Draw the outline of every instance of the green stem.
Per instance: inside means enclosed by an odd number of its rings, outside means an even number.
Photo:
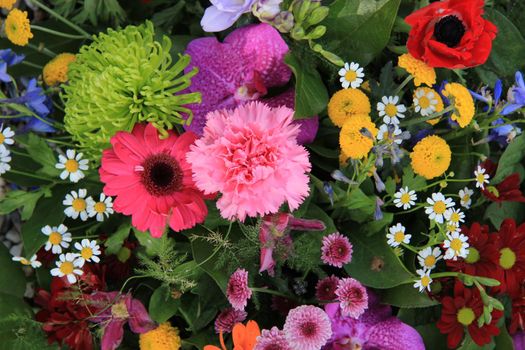
[[[398,87],[394,92],[394,96],[398,95],[403,88],[411,81],[412,81],[414,77],[412,75],[408,75],[404,80]]]
[[[39,69],[43,69],[43,66],[30,62],[26,60],[25,60],[20,63],[23,65],[24,65],[34,68]]]
[[[73,39],[85,39],[85,35],[79,35],[69,34],[53,30],[48,28],[35,25],[31,24],[31,29],[51,34],[56,36]]]
[[[414,119],[401,121],[400,126],[404,127],[423,122],[439,117],[453,110],[453,106],[448,106],[448,107],[439,112],[434,113],[428,116],[421,118],[416,118]]]
[[[12,169],[8,171],[11,173],[12,173],[25,176],[30,177],[47,181],[51,182],[55,182],[53,180],[48,178],[25,172]]]
[[[50,8],[40,2],[40,0],[32,0],[32,3],[39,7],[50,14],[50,15],[54,17],[76,31],[80,34],[84,36],[85,39],[91,39],[91,35],[80,27],[59,14]]]
[[[296,298],[294,297],[280,292],[265,288],[249,288],[254,292],[256,292],[269,294],[283,297],[289,299],[296,300]]]
[[[49,57],[53,58],[57,56],[58,55],[54,52],[43,46],[40,46],[40,47],[33,44],[29,44],[26,46]]]

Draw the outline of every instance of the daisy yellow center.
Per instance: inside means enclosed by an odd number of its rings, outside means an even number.
[[[68,159],[65,163],[65,168],[69,173],[73,173],[77,171],[79,168],[79,164],[76,160],[72,159]]]
[[[94,210],[98,213],[104,213],[106,210],[106,205],[102,202],[97,202],[94,206]]]
[[[453,212],[450,218],[450,222],[451,221],[455,223],[459,222],[460,218],[458,213],[454,212],[454,214]]]
[[[463,202],[465,202],[465,203],[469,201],[470,199],[470,195],[466,194],[462,197]]]
[[[468,254],[466,258],[465,259],[466,262],[470,264],[473,264],[479,261],[480,259],[480,255],[479,251],[475,248],[474,247],[470,247],[468,250]]]
[[[345,75],[345,79],[350,82],[353,82],[357,77],[357,73],[355,71],[349,70]]]
[[[23,257],[20,261],[21,264],[25,265],[29,265],[31,264],[30,261],[24,258]]]
[[[4,135],[1,133],[0,134],[0,144],[4,143],[5,139],[6,139]]]
[[[424,287],[428,287],[431,282],[430,277],[426,276],[426,275],[421,278],[421,285]]]
[[[458,228],[457,227],[455,224],[447,224],[447,226],[446,227],[448,232],[456,232]]]
[[[394,240],[398,243],[404,242],[403,241],[405,237],[405,236],[404,232],[400,231],[399,231],[394,234]]]
[[[86,208],[86,202],[85,200],[80,198],[77,198],[73,200],[72,205],[73,209],[77,212],[80,212],[85,210]]]
[[[67,262],[67,261],[62,263],[59,269],[64,275],[68,275],[73,273],[74,267],[72,262]]]
[[[410,201],[410,195],[407,193],[403,193],[401,197],[400,198],[401,203],[404,204],[408,204]]]
[[[419,100],[419,106],[424,109],[428,108],[430,105],[430,101],[426,96],[422,96]]]
[[[81,255],[85,260],[89,260],[93,255],[93,250],[89,247],[84,247],[81,251]]]
[[[463,307],[458,311],[457,316],[457,321],[463,325],[465,326],[469,326],[475,319],[475,315],[474,311],[470,308],[466,307]]]
[[[55,231],[53,231],[49,236],[49,242],[54,245],[57,245],[61,243],[62,241],[62,235],[59,233]]]
[[[434,212],[437,214],[443,214],[446,210],[446,204],[442,201],[436,201],[433,207]]]
[[[476,178],[477,182],[482,184],[483,182],[484,184],[485,179],[484,174],[480,173],[481,174],[478,174]]]
[[[389,117],[393,117],[397,115],[397,108],[395,104],[392,104],[390,103],[385,106],[385,112]]]
[[[510,269],[515,265],[516,261],[516,254],[509,248],[507,247],[500,250],[500,256],[499,263],[502,268],[506,270]]]
[[[463,245],[463,243],[460,239],[456,238],[455,238],[451,241],[450,246],[450,248],[457,252],[460,251]]]
[[[436,258],[432,255],[430,255],[425,258],[424,263],[426,267],[430,267],[434,266],[436,262]]]

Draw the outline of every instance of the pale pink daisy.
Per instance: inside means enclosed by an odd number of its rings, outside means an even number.
[[[337,288],[335,292],[339,300],[342,313],[345,316],[349,316],[357,319],[368,307],[368,294],[365,287],[358,281],[352,278],[345,278],[340,280]]]
[[[192,165],[193,178],[198,188],[206,194],[221,193],[217,205],[223,218],[244,220],[248,216],[253,217],[277,212],[286,201],[290,210],[297,209],[309,193],[308,176],[311,166],[306,149],[297,144],[296,138],[300,127],[292,124],[294,111],[285,107],[271,108],[261,102],[251,102],[231,110],[222,110],[209,113],[202,138],[197,140],[187,155],[188,162]]]
[[[247,301],[251,298],[252,292],[248,285],[248,272],[244,269],[237,269],[231,276],[228,283],[227,288],[227,297],[230,303],[234,309],[239,310],[244,310],[247,304]]]
[[[326,264],[337,267],[341,267],[351,261],[353,252],[352,245],[349,241],[348,238],[342,235],[338,231],[323,238],[321,252],[322,252],[321,257],[322,261]]]
[[[216,333],[231,333],[233,328],[236,323],[241,323],[247,318],[247,313],[243,310],[237,310],[233,308],[226,308],[218,315],[216,319],[214,324]]]
[[[277,327],[272,327],[271,330],[262,330],[261,335],[257,339],[256,346],[255,344],[254,350],[292,350],[286,339],[284,331],[279,330]]]
[[[302,305],[291,310],[288,314],[283,329],[286,338],[292,350],[317,350],[325,345],[332,335],[331,322],[324,310],[311,305]]]
[[[335,293],[340,280],[337,276],[332,275],[323,279],[319,280],[316,286],[316,298],[321,301],[331,301],[336,299],[337,297]]]

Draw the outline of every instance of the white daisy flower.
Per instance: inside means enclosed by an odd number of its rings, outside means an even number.
[[[86,189],[79,189],[78,192],[72,190],[71,193],[66,195],[65,199],[63,200],[63,204],[68,207],[64,211],[65,215],[71,218],[76,219],[80,216],[81,221],[86,221],[88,218],[88,214],[87,210],[88,202],[91,198],[90,197],[86,199],[87,191]]]
[[[454,233],[458,233],[462,231],[461,230],[460,227],[455,224],[451,222],[447,222],[445,227],[446,231],[447,234],[450,235]]]
[[[458,227],[460,226],[460,223],[464,223],[465,215],[460,209],[450,208],[445,211],[444,217],[448,222],[448,223],[452,224]]]
[[[383,117],[383,122],[387,124],[399,124],[399,118],[403,118],[405,117],[403,113],[406,112],[406,107],[402,104],[398,104],[399,100],[399,96],[382,96],[382,102],[377,102],[377,108],[380,117]]]
[[[484,189],[485,183],[488,184],[490,176],[486,173],[485,175],[486,169],[478,165],[478,166],[474,174],[476,182],[476,188],[479,188]]]
[[[386,236],[388,240],[387,242],[390,246],[395,247],[399,246],[402,243],[408,244],[410,242],[411,236],[410,234],[405,234],[405,227],[399,223],[398,224],[389,228],[389,232]]]
[[[61,223],[58,227],[52,227],[47,225],[41,229],[42,233],[50,237],[46,243],[45,248],[46,251],[52,250],[52,253],[57,254],[62,254],[62,248],[68,248],[69,244],[72,240],[71,233],[67,232],[67,227]]]
[[[353,62],[349,63],[345,63],[343,68],[339,69],[339,75],[341,76],[340,81],[342,83],[342,87],[346,89],[350,87],[354,89],[358,88],[363,82],[364,75],[362,66],[361,68],[358,63]]]
[[[76,154],[76,151],[72,149],[68,149],[66,152],[66,157],[59,155],[59,162],[54,166],[58,169],[65,169],[60,173],[60,177],[63,181],[69,176],[70,181],[74,183],[85,177],[83,171],[88,170],[88,159],[82,159],[83,154],[81,153]]]
[[[403,188],[400,188],[399,191],[394,194],[394,201],[393,201],[396,207],[400,208],[401,206],[405,210],[406,210],[412,207],[417,199],[417,195],[415,191],[413,190],[409,190],[408,186]]]
[[[16,261],[26,266],[31,266],[36,269],[42,266],[42,263],[39,261],[37,261],[37,256],[36,254],[32,256],[30,260],[27,260],[26,258],[19,256],[12,257],[12,261]]]
[[[14,141],[13,136],[15,135],[14,131],[11,130],[10,127],[3,128],[3,125],[4,124],[0,125],[0,145],[10,145],[14,144]]]
[[[399,137],[396,137],[402,134],[402,130],[395,124],[389,124],[391,125],[383,124],[382,124],[379,129],[377,136],[377,140],[381,141],[383,140],[387,141],[391,143],[401,144],[403,140]]]
[[[445,253],[444,260],[457,260],[457,257],[466,258],[469,252],[468,249],[469,246],[468,241],[468,237],[458,232],[456,232],[447,236],[447,238],[444,242],[444,248],[447,249]]]
[[[68,253],[66,254],[61,254],[58,261],[56,261],[56,268],[54,268],[50,271],[52,276],[62,277],[66,276],[69,283],[74,284],[77,280],[76,275],[82,276],[83,272],[80,268],[83,266],[83,262],[79,259],[77,254]]]
[[[80,243],[78,242],[75,243],[74,246],[79,252],[78,260],[81,260],[83,266],[85,262],[92,262],[99,263],[100,261],[99,255],[101,254],[100,247],[95,240],[91,241],[87,239],[83,239]]]
[[[438,103],[439,103],[435,93],[432,91],[428,91],[423,88],[418,88],[414,93],[413,104],[414,102],[415,111],[419,113],[423,116],[428,116],[435,112],[437,108]]]
[[[2,143],[0,146],[0,175],[4,174],[5,173],[11,169],[11,167],[9,163],[11,160],[10,152]]]
[[[441,193],[433,193],[431,198],[427,198],[427,203],[431,205],[425,208],[425,214],[429,215],[429,219],[441,224],[444,222],[444,216],[446,209],[454,206],[455,204],[451,198],[447,198]]]
[[[435,268],[437,261],[441,260],[442,259],[440,247],[435,247],[433,250],[432,247],[427,247],[419,252],[417,257],[419,262],[419,263],[424,270],[431,270]]]
[[[431,290],[430,286],[433,280],[430,276],[430,270],[425,270],[419,269],[421,270],[416,270],[416,273],[421,277],[417,280],[416,280],[413,286],[414,288],[419,289],[419,292],[423,292],[426,288],[428,291],[432,291]]]
[[[474,193],[475,192],[467,187],[465,187],[465,188],[459,191],[460,203],[464,208],[469,209],[472,202],[472,200],[471,198]]]
[[[90,197],[86,200],[87,202],[87,212],[90,218],[96,216],[97,221],[103,221],[104,217],[109,217],[109,215],[114,213],[113,206],[112,197],[107,196],[102,192],[99,197],[99,201],[97,202]]]

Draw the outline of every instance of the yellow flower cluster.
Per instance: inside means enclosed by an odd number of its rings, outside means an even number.
[[[49,86],[53,86],[67,81],[67,77],[68,67],[71,62],[75,61],[76,57],[74,54],[68,53],[61,53],[54,58],[45,65],[43,69],[43,79],[45,83]]]
[[[468,89],[460,84],[456,83],[448,83],[442,92],[449,100],[454,109],[451,115],[451,119],[458,122],[459,126],[463,128],[467,126],[472,120],[474,116],[475,112],[475,107],[473,99]]]
[[[5,8],[3,9],[11,10],[12,7],[16,1],[17,0],[0,0],[0,8]]]
[[[344,89],[335,93],[331,98],[328,105],[328,115],[331,120],[336,126],[341,127],[344,125],[347,120],[357,115],[368,115],[371,111],[371,105],[367,96],[359,89]]]
[[[424,138],[417,143],[413,149],[412,153],[410,154],[412,167],[415,173],[424,177],[427,179],[431,179],[439,176],[446,172],[451,162],[451,151],[449,146],[445,140],[438,136],[432,135]]]
[[[411,55],[407,53],[400,56],[398,60],[398,66],[405,69],[406,71],[414,77],[414,82],[415,86],[419,86],[422,84],[429,86],[435,85],[436,81],[436,74],[434,68],[428,66],[425,62],[418,60]]]
[[[23,46],[28,45],[29,39],[33,38],[33,34],[31,32],[30,22],[27,16],[28,15],[26,11],[21,11],[18,9],[14,9],[10,11],[5,21],[4,28],[6,34],[8,39],[15,45]]]
[[[360,159],[364,157],[369,153],[373,146],[378,130],[368,115],[355,115],[347,121],[344,124],[341,130],[339,140],[343,159],[347,157],[354,159]]]
[[[181,340],[178,329],[171,326],[169,322],[166,322],[161,324],[155,329],[145,333],[141,334],[139,340],[140,350],[179,350],[181,346]]]

